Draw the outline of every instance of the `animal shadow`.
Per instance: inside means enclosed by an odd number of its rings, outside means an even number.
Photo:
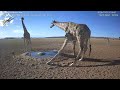
[[[75,58],[76,56],[68,54],[62,53],[59,55],[69,58]]]
[[[53,64],[53,66],[65,67],[92,67],[105,66],[109,66],[120,65],[120,60],[115,60],[103,59],[99,59],[89,58],[85,58],[81,61],[76,61],[79,62],[96,62],[97,63],[98,62],[97,66],[96,64],[94,65],[82,65],[78,64],[80,65],[75,64],[71,66],[68,65],[70,64],[66,65],[62,66],[63,65],[57,64]],[[103,63],[104,64],[99,64],[99,62]],[[69,54],[68,56],[70,56]],[[73,56],[72,58],[74,58]]]
[[[56,62],[60,62],[65,60],[69,60],[69,58],[74,59],[75,59],[76,56],[68,54],[63,53],[59,53],[61,54],[57,57],[56,56],[56,60],[53,61]],[[61,58],[62,58],[62,59],[61,60]]]
[[[107,66],[120,65],[120,60],[116,60],[102,59],[98,59],[90,58],[86,58],[82,61],[84,62],[88,61],[86,62],[98,62],[99,63],[100,62],[104,64],[98,65],[100,64],[96,65],[91,65],[79,66],[81,65],[75,67],[94,67],[103,66]]]

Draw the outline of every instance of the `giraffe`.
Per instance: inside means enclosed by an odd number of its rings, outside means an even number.
[[[110,43],[109,37],[108,36],[107,38],[108,46]]]
[[[11,18],[6,19],[8,20],[3,20],[3,26],[8,22],[9,22],[15,18],[9,17]]]
[[[107,44],[110,45],[110,38],[108,37],[104,37],[105,40],[107,40]]]
[[[25,25],[23,21],[24,20],[23,16],[21,19],[24,32],[23,37],[24,35],[24,43],[25,51],[28,51],[28,47],[30,50],[30,52],[32,47],[31,46],[31,41],[30,34],[27,30]],[[30,53],[30,55],[31,55],[31,54]]]
[[[89,56],[90,56],[91,51],[91,47],[90,40],[91,32],[87,25],[85,24],[79,24],[72,22],[59,22],[54,20],[51,24],[53,24],[49,27],[52,28],[54,26],[56,26],[65,31],[66,35],[64,36],[68,37],[64,40],[64,42],[62,46],[58,52],[52,59],[47,62],[47,64],[50,64],[55,58],[56,57],[57,57],[67,44],[68,42],[68,41],[72,40],[73,41],[73,45],[74,55],[75,53],[75,47],[76,41],[77,41],[79,45],[78,44],[79,48],[79,51],[76,58],[75,57],[75,61],[69,65],[72,66],[75,62],[76,64],[76,60],[80,60],[79,61],[83,60],[85,54],[88,48],[87,46],[89,41],[89,49],[90,47]],[[80,57],[81,55],[81,59]]]

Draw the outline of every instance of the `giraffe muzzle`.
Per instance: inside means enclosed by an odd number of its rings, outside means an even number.
[[[54,24],[49,27],[51,28],[55,25]]]

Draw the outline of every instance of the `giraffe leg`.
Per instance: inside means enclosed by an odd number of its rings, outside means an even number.
[[[75,58],[75,49],[76,41],[73,41],[73,46],[74,56]]]
[[[76,63],[76,62],[79,58],[83,50],[82,50],[80,41],[80,37],[78,36],[77,35],[77,39],[79,46],[78,44],[79,48],[79,51],[76,58],[75,57],[75,61],[70,64],[69,66],[71,66]]]
[[[29,54],[31,57],[31,42],[32,41],[28,40],[28,46]]]
[[[30,52],[32,49],[32,44],[30,39]]]
[[[46,64],[50,64],[50,62],[54,60],[61,52],[67,44],[68,40],[69,39],[65,39],[63,44],[61,48],[58,52],[51,60],[46,63]]]
[[[26,52],[26,41],[24,37],[24,52]]]
[[[78,39],[79,49],[78,56],[77,54],[76,60],[78,60],[83,52],[84,42],[83,43],[84,40],[83,39],[79,37]],[[81,50],[80,51],[80,49],[81,49]]]
[[[31,56],[31,49],[30,40],[28,38],[27,43],[27,50],[30,56]]]
[[[83,48],[83,52],[81,58],[80,57],[79,61],[83,60],[85,54],[87,50],[87,46],[88,40],[87,38],[84,42]]]
[[[83,48],[83,52],[81,54],[81,59],[80,57],[79,61],[82,61],[84,57],[86,51],[85,48]]]
[[[26,43],[26,47],[28,53],[29,51],[29,40],[27,38]]]
[[[30,55],[31,57],[32,46],[31,39],[30,42]]]
[[[77,56],[74,62],[69,65],[69,66],[73,66],[71,65],[76,64],[77,60],[79,60],[79,59],[82,54],[81,61],[83,59],[84,55],[83,56],[84,44],[84,38],[82,37],[77,37],[77,39],[79,46],[79,51]]]

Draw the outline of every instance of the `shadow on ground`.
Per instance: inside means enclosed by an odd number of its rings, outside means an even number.
[[[98,64],[96,65],[86,65],[82,66],[84,65],[80,66],[82,65],[77,65],[75,64],[71,66],[68,65],[70,64],[66,65],[54,64],[55,63],[51,64],[49,64],[53,66],[66,67],[94,67],[103,66],[107,66],[120,65],[120,60],[117,59],[117,60],[101,59],[89,58],[85,58],[81,61],[78,62],[96,62],[97,63],[98,61]],[[63,54],[63,53],[60,55],[68,58],[75,58],[75,56],[73,55]],[[99,64],[100,61],[102,63],[104,64]],[[61,62],[60,60],[59,62]],[[67,59],[66,58],[66,60],[67,60]],[[62,61],[63,61],[63,60],[62,59]],[[58,61],[57,60],[57,62],[58,62]]]

